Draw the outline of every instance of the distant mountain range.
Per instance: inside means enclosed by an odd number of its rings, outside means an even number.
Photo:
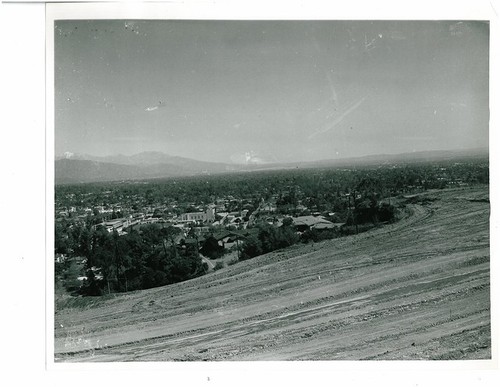
[[[339,166],[347,166],[376,165],[396,163],[399,164],[425,162],[453,160],[457,159],[484,158],[488,158],[489,154],[488,148],[473,148],[475,149],[456,150],[422,151],[416,152],[412,152],[397,154],[387,154],[371,155],[352,158],[332,159],[301,163],[300,166],[305,167],[309,165],[313,167],[330,166],[334,165]]]
[[[352,158],[324,160],[309,162],[263,164],[228,164],[202,161],[170,155],[160,152],[144,152],[130,156],[122,155],[107,156],[103,157],[88,155],[67,153],[55,159],[55,184],[64,184],[147,179],[226,173],[231,172],[280,169],[301,168],[347,167],[415,162],[422,162],[483,157],[488,157],[488,149],[477,149],[454,151],[437,151],[417,152],[389,155],[377,155]]]
[[[68,154],[56,158],[55,165],[55,184],[64,184],[94,182],[147,179],[196,175],[203,174],[213,174],[236,171],[239,166],[221,163],[215,163],[168,155],[161,152],[145,152],[129,156],[117,155],[101,157],[92,155]]]
[[[170,164],[180,166],[192,167],[196,169],[207,167],[219,168],[228,164],[199,161],[192,159],[169,155],[162,152],[150,151],[127,156],[122,154],[106,156],[96,156],[85,154],[80,154],[66,153],[62,156],[56,157],[56,160],[66,159],[75,160],[87,160],[96,162],[117,164],[124,165],[137,165],[147,166],[165,164]]]

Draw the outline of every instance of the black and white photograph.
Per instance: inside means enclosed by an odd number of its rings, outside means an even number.
[[[281,6],[218,1],[19,4],[15,1],[1,5],[4,61],[6,140],[3,153],[7,181],[3,200],[8,252],[3,310],[8,357],[21,367],[5,367],[19,381],[75,386],[151,383],[182,385],[329,384],[354,385],[488,385],[498,372],[498,272],[494,236],[499,228],[494,199],[498,167],[495,160],[497,78],[498,50],[491,49],[498,36],[498,17],[493,0],[447,8],[438,1],[419,7],[411,1],[407,11],[391,2],[312,6],[297,0]]]
[[[489,107],[489,54],[490,26],[488,20],[340,20],[192,19],[99,17],[95,18],[55,18],[47,28],[53,41],[54,200],[53,205],[53,362],[58,363],[111,362],[174,362],[391,360],[491,360],[492,352],[490,284]]]

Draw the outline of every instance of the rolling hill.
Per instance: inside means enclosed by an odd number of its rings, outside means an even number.
[[[473,158],[488,158],[488,149],[473,149],[471,150],[449,151],[432,151],[397,154],[375,155],[351,158],[322,160],[307,162],[263,164],[231,164],[201,161],[183,157],[173,156],[160,152],[144,152],[130,156],[119,155],[99,157],[99,156],[73,154],[69,157],[61,156],[55,158],[55,184],[66,184],[146,179],[215,174],[233,172],[299,168],[352,167],[378,165],[416,163],[459,159],[461,160]]]
[[[55,161],[55,184],[67,184],[112,181],[146,179],[172,177],[229,172],[235,170],[235,166],[219,163],[212,163],[161,154],[139,154],[131,156],[115,156],[103,157],[81,156],[74,158],[60,158]]]

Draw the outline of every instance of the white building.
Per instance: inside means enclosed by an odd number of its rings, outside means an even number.
[[[209,207],[205,212],[194,212],[181,214],[178,219],[178,222],[213,222],[215,219],[215,210],[213,207]]]

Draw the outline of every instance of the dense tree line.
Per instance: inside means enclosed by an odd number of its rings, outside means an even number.
[[[258,231],[256,235],[251,235],[247,238],[242,247],[240,259],[244,260],[273,251],[278,249],[285,248],[297,243],[300,239],[293,226],[289,222],[284,224],[280,227],[275,227],[268,224],[264,223],[258,225]]]
[[[348,234],[366,231],[371,228],[382,222],[392,222],[396,219],[398,210],[395,206],[388,203],[379,203],[374,199],[362,202],[355,206],[352,210],[351,216],[347,218],[344,226],[327,229],[316,229],[312,228],[298,234],[296,227],[292,223],[292,219],[288,217],[283,219],[283,225],[279,227],[272,226],[267,223],[261,223],[257,225],[257,233],[246,238],[241,249],[241,259],[243,260],[293,245],[300,242],[305,243],[322,241],[323,240],[336,238]]]
[[[86,295],[99,295],[107,293],[128,291],[156,287],[186,280],[203,274],[207,271],[207,267],[200,258],[197,245],[186,243],[180,246],[173,241],[177,231],[173,228],[160,228],[157,224],[145,225],[138,230],[131,230],[125,235],[118,235],[117,231],[110,233],[102,226],[92,227],[83,226],[79,227],[74,227],[71,236],[62,237],[56,228],[56,251],[69,253],[73,256],[84,257],[84,271],[87,278],[77,292]],[[68,260],[67,265],[71,265],[72,260]]]
[[[361,201],[356,204],[352,212],[352,216],[347,216],[346,223],[349,225],[357,225],[370,223],[375,224],[395,221],[397,210],[395,207],[385,202],[379,204],[375,198]]]

